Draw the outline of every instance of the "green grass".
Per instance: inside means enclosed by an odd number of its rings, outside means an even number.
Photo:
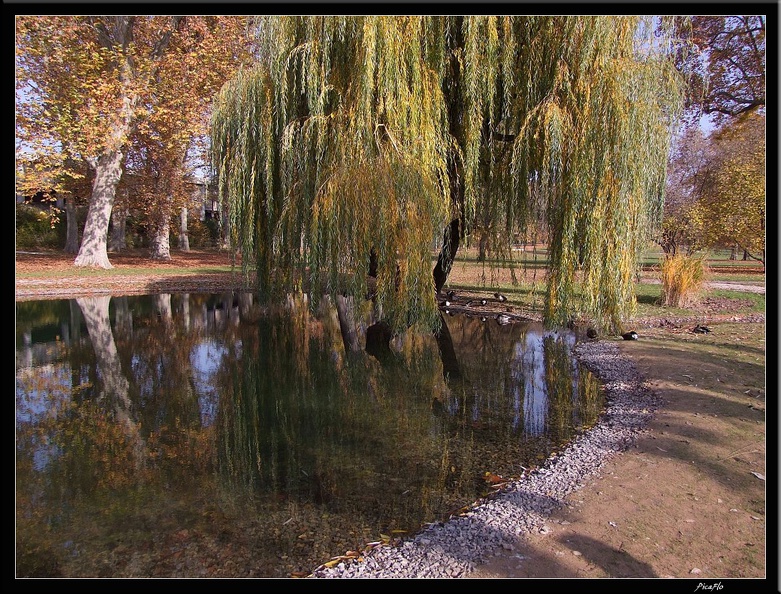
[[[661,307],[660,302],[662,288],[660,284],[639,283],[635,285],[638,305],[636,317],[666,316],[677,317],[688,317],[701,314],[701,309],[696,306],[685,308]],[[715,289],[704,289],[701,293],[701,298],[724,298],[749,302],[750,305],[736,307],[720,313],[740,314],[761,313],[766,312],[766,295],[739,291]]]
[[[707,250],[704,258],[707,265],[711,266],[726,267],[737,270],[744,269],[756,270],[758,268],[762,268],[762,262],[751,259],[744,261],[740,259],[734,260],[730,260],[730,250]],[[664,252],[660,249],[651,248],[645,251],[640,258],[640,264],[644,267],[659,267],[665,258]]]

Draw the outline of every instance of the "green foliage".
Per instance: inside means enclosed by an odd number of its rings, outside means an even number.
[[[685,308],[695,304],[699,297],[705,278],[705,264],[703,256],[690,256],[677,254],[664,259],[661,266],[661,275],[662,285],[660,301],[663,306]]]
[[[698,202],[698,209],[706,228],[706,237],[709,245],[738,245],[764,263],[766,218],[766,162],[765,137],[766,127],[764,115],[749,114],[736,119],[732,124],[721,129],[713,138],[715,156],[709,165],[711,172],[710,184],[706,186]]]
[[[64,242],[64,221],[53,221],[49,214],[34,206],[23,204],[16,204],[16,249],[55,248],[61,248]]]
[[[650,24],[637,17],[341,17],[264,17],[258,25],[258,65],[240,73],[223,88],[216,102],[212,123],[212,141],[221,197],[228,202],[230,232],[247,266],[257,267],[260,290],[269,294],[308,287],[316,304],[321,293],[365,295],[370,253],[377,255],[377,300],[385,316],[396,328],[417,321],[437,323],[430,258],[451,218],[459,218],[467,235],[481,225],[491,231],[490,252],[509,259],[512,240],[541,227],[551,244],[545,320],[560,325],[576,313],[594,317],[599,325],[616,327],[633,312],[633,275],[638,248],[660,219],[671,122],[677,113],[683,90],[662,36],[652,37]]]

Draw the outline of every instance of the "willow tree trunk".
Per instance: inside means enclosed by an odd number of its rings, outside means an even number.
[[[443,244],[435,267],[433,273],[435,284],[435,290],[437,294],[442,290],[447,280],[457,253],[460,241],[460,223],[459,219],[453,219],[444,234]]]
[[[451,50],[449,64],[451,82],[443,89],[448,112],[449,132],[462,149],[460,152],[451,149],[447,166],[450,189],[451,212],[453,217],[444,233],[443,244],[433,274],[437,294],[443,289],[449,275],[459,247],[462,228],[460,219],[464,214],[465,190],[463,182],[463,164],[460,156],[466,143],[463,108],[461,102],[461,84],[462,80],[461,65],[456,52]],[[450,42],[456,48],[463,47],[463,16],[455,17],[456,25]]]

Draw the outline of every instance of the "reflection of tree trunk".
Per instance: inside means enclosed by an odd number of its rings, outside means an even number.
[[[336,298],[336,305],[340,329],[347,354],[361,351],[361,347],[355,327],[353,305],[352,298],[339,295]]]
[[[243,318],[247,317],[251,312],[254,301],[254,297],[252,293],[246,292],[241,292],[238,296],[240,317]]]
[[[74,300],[69,300],[70,325],[71,331],[71,336],[74,341],[78,341],[81,336],[80,332],[81,328],[81,322],[82,318],[81,311],[77,304]]]
[[[115,404],[116,419],[124,429],[129,440],[133,445],[137,465],[142,466],[145,456],[145,445],[137,424],[132,420],[132,405],[128,395],[129,385],[123,374],[109,319],[109,308],[110,296],[99,296],[101,297],[81,298],[76,300],[81,310],[95,354],[98,369],[103,380],[103,394],[111,402]]]
[[[381,320],[369,326],[366,330],[366,352],[371,355],[379,359],[387,357],[390,353],[390,341],[393,335],[392,331],[389,325]]]
[[[171,302],[171,294],[156,294],[154,298],[155,309],[158,316],[166,326],[170,326],[173,320]]]
[[[128,335],[132,333],[133,327],[133,319],[132,312],[129,306],[127,296],[114,297],[115,323],[116,331],[122,335]]]
[[[183,326],[186,331],[190,331],[190,297],[189,293],[187,293],[182,295],[181,307],[182,309]]]
[[[441,318],[440,330],[435,334],[443,365],[443,374],[445,378],[456,379],[461,377],[461,373],[450,332],[445,319]]]

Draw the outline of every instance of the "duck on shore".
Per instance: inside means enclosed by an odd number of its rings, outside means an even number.
[[[506,325],[510,323],[511,319],[509,315],[505,314],[501,314],[497,315],[496,320],[499,325]]]

